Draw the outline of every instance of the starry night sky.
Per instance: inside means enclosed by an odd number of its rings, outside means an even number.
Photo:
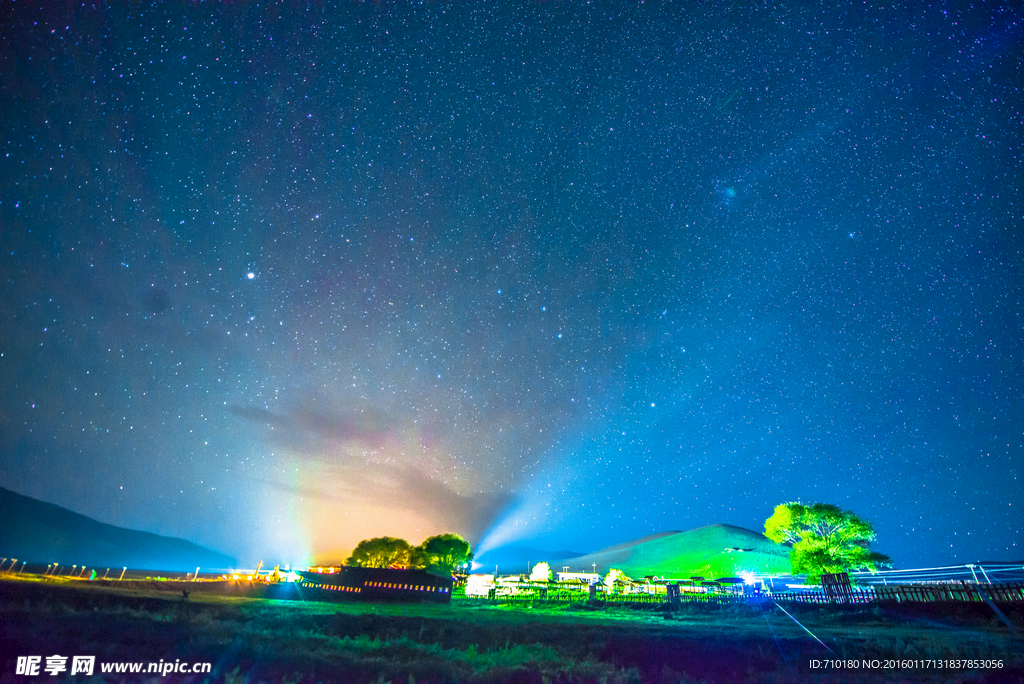
[[[876,525],[878,549],[904,568],[1024,557],[1024,261],[1022,175],[1024,13],[996,6],[809,9],[805,3],[706,6],[557,3],[131,4],[46,10],[11,1],[0,14],[0,485],[117,525],[182,537],[238,556],[242,565],[337,560],[360,539],[389,533],[411,540],[455,530],[488,548],[512,543],[587,551],[660,531],[727,523],[758,530],[779,502],[824,501],[855,511]]]

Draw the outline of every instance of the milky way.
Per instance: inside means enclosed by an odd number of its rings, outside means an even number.
[[[338,560],[360,539],[389,533],[411,540],[453,530],[491,547],[512,542],[585,551],[660,531],[724,522],[758,530],[779,502],[824,501],[852,510],[875,523],[878,549],[902,567],[1020,558],[1024,526],[1024,352],[1021,166],[1024,17],[1019,10],[911,8],[848,10],[539,3],[137,5],[45,10],[9,2],[0,33],[0,485],[113,524],[181,537],[236,555],[240,563]]]

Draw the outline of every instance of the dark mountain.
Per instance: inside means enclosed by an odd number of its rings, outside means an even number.
[[[21,495],[0,486],[0,555],[44,565],[51,562],[91,567],[126,567],[140,569],[179,570],[194,570],[197,566],[209,570],[229,569],[236,565],[235,559],[184,540],[108,525],[58,506]]]
[[[567,559],[583,555],[580,553],[567,550],[548,551],[526,546],[506,546],[486,551],[474,558],[474,566],[478,572],[493,572],[496,565],[500,574],[529,573],[529,568],[541,561],[549,561],[553,559]]]

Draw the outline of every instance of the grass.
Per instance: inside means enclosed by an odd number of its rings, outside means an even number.
[[[746,605],[688,605],[669,615],[661,606],[561,606],[511,607],[458,598],[452,605],[273,602],[245,595],[244,586],[233,593],[214,593],[196,585],[186,602],[176,584],[119,583],[0,581],[1,681],[9,681],[18,655],[97,655],[97,661],[207,661],[215,664],[212,675],[183,681],[248,682],[728,682],[1024,681],[1024,642],[1013,638],[986,606],[850,607],[786,606],[802,627],[770,604],[764,610]],[[999,672],[914,670],[882,674],[853,671],[826,675],[806,670],[807,660],[838,657],[851,658],[1002,658],[1005,667]],[[1024,612],[1010,609],[1011,621],[1024,626]],[[803,627],[814,633],[836,656],[811,638]],[[172,675],[150,681],[175,681]]]

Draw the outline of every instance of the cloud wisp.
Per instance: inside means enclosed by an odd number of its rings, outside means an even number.
[[[382,413],[301,407],[287,414],[261,408],[237,406],[230,411],[250,425],[263,426],[262,438],[282,456],[260,483],[279,500],[291,501],[295,524],[303,526],[302,537],[309,540],[313,556],[319,558],[352,548],[362,538],[385,535],[402,536],[415,543],[432,534],[455,532],[476,543],[510,505],[514,496],[453,470],[442,439],[408,427]]]

